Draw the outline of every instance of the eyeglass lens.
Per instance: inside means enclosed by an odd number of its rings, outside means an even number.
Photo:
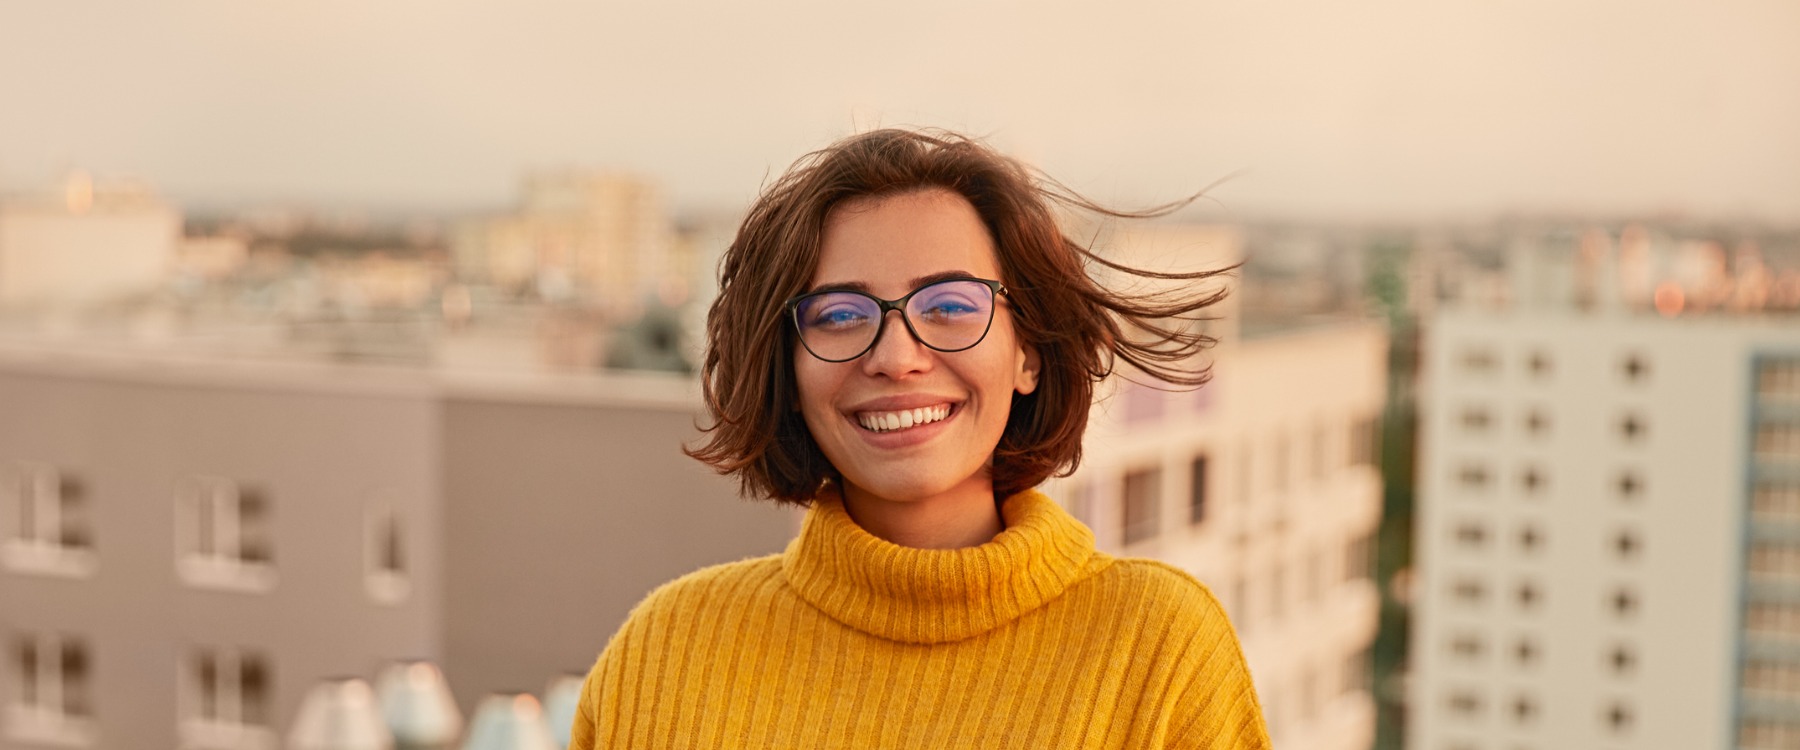
[[[984,338],[992,318],[994,306],[993,290],[983,283],[966,280],[947,280],[921,287],[907,299],[903,313],[913,332],[925,346],[942,351],[956,351],[972,347]],[[882,307],[873,297],[857,292],[824,292],[803,298],[796,306],[796,321],[805,346],[817,357],[835,362],[855,358],[871,347],[882,326]]]

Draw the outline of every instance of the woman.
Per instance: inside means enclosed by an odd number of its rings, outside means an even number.
[[[1235,634],[1208,589],[1171,566],[1099,553],[1088,529],[1033,487],[1076,464],[1094,386],[1120,357],[1141,371],[1176,384],[1199,385],[1208,373],[1189,364],[1210,340],[1188,324],[1223,293],[1183,290],[1135,297],[1105,289],[1086,273],[1090,262],[1148,278],[1202,280],[1217,272],[1174,275],[1135,271],[1093,256],[1059,230],[1051,202],[1107,213],[975,141],[948,134],[884,130],[851,137],[804,159],[757,200],[722,261],[720,294],[710,311],[702,387],[714,423],[693,456],[738,479],[745,493],[809,506],[802,530],[784,553],[700,570],[651,592],[613,637],[588,677],[573,732],[573,748],[885,747],[1265,748],[1269,742]]]

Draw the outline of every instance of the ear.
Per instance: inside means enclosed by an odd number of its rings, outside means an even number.
[[[1037,388],[1041,366],[1041,360],[1036,348],[1021,343],[1016,363],[1014,388],[1016,392],[1022,395],[1032,394]]]

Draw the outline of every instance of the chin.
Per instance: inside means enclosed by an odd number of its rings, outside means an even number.
[[[860,480],[846,476],[844,481],[863,494],[888,502],[914,503],[949,494],[971,480],[966,478],[961,481],[945,478],[927,478],[914,476],[864,477]]]

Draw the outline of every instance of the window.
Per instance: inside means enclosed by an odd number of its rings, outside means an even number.
[[[1458,603],[1469,606],[1480,605],[1485,597],[1486,589],[1482,582],[1477,579],[1464,577],[1453,582],[1451,586],[1451,595]]]
[[[1366,648],[1352,653],[1344,658],[1340,673],[1339,693],[1345,694],[1362,692],[1368,690],[1370,676],[1369,666],[1371,654]]]
[[[1641,416],[1635,413],[1625,413],[1619,420],[1618,427],[1621,439],[1627,443],[1636,443],[1647,435],[1648,427],[1646,420]]]
[[[1467,375],[1491,375],[1496,371],[1498,361],[1494,352],[1490,349],[1484,347],[1470,346],[1462,349],[1458,361],[1461,371]]]
[[[1771,461],[1800,461],[1800,422],[1766,422],[1759,425],[1755,431],[1753,452],[1758,460]]]
[[[1549,433],[1551,426],[1551,418],[1548,411],[1538,408],[1533,408],[1527,412],[1523,422],[1527,434],[1533,437],[1544,437]]]
[[[1205,454],[1194,456],[1190,463],[1190,488],[1189,519],[1191,524],[1199,524],[1205,521],[1206,515],[1210,476],[1207,470],[1208,460]]]
[[[1459,547],[1472,551],[1478,551],[1484,548],[1487,538],[1486,528],[1478,522],[1472,521],[1465,521],[1455,526],[1453,532],[1453,538]]]
[[[1479,659],[1485,650],[1483,642],[1476,634],[1464,633],[1451,638],[1448,645],[1448,650],[1452,656],[1464,661],[1474,661]]]
[[[1758,482],[1753,491],[1752,507],[1754,522],[1773,523],[1800,523],[1800,482],[1783,482],[1766,480]]]
[[[1535,525],[1527,524],[1520,528],[1518,535],[1518,543],[1521,551],[1528,553],[1536,552],[1544,543],[1543,533]]]
[[[1091,526],[1093,522],[1093,484],[1079,477],[1070,479],[1066,486],[1068,490],[1068,503],[1070,514],[1083,523]]]
[[[182,689],[178,699],[182,718],[179,730],[183,744],[189,747],[234,750],[242,748],[274,748],[277,738],[272,723],[271,709],[273,680],[267,659],[260,654],[232,649],[200,648],[189,652],[181,681]]]
[[[1471,434],[1484,434],[1488,432],[1492,421],[1491,414],[1486,408],[1478,406],[1465,406],[1460,414],[1459,420],[1462,431]]]
[[[1625,619],[1635,616],[1638,610],[1639,602],[1636,593],[1629,588],[1621,586],[1615,589],[1609,600],[1610,606],[1615,616],[1621,619]]]
[[[1630,732],[1634,722],[1634,713],[1630,705],[1621,700],[1615,700],[1603,710],[1602,714],[1604,726],[1615,736],[1624,735]]]
[[[391,505],[381,503],[369,509],[365,521],[365,587],[369,596],[376,601],[391,604],[403,601],[411,592],[406,544],[399,516]]]
[[[7,522],[0,558],[9,570],[75,577],[92,576],[97,565],[92,534],[89,526],[84,485],[80,480],[45,463],[21,461],[0,465],[0,513],[4,513]]]
[[[1741,750],[1790,750],[1795,747],[1800,747],[1800,721],[1775,719],[1760,719],[1746,718],[1740,721],[1737,747]]]
[[[1123,481],[1123,543],[1128,544],[1152,538],[1158,533],[1159,498],[1161,480],[1159,468],[1150,467],[1127,472]]]
[[[1756,388],[1758,398],[1765,401],[1786,400],[1800,400],[1800,358],[1787,360],[1767,360],[1760,363],[1757,369]]]
[[[1607,653],[1606,662],[1614,676],[1623,677],[1632,675],[1635,671],[1637,664],[1637,656],[1635,650],[1631,646],[1624,644],[1617,644]]]
[[[1542,379],[1547,378],[1553,374],[1553,361],[1550,355],[1545,351],[1540,349],[1532,352],[1527,363],[1527,368],[1531,376],[1535,379]]]
[[[1622,500],[1632,501],[1638,499],[1644,491],[1643,481],[1637,473],[1633,471],[1628,470],[1620,472],[1615,483],[1618,494]]]
[[[1373,466],[1377,459],[1377,447],[1379,443],[1379,424],[1372,416],[1353,420],[1350,427],[1350,449],[1348,453],[1350,466]]]
[[[1757,542],[1752,545],[1749,552],[1748,567],[1751,575],[1758,578],[1795,580],[1800,579],[1800,546],[1775,542]]]
[[[1345,582],[1371,578],[1373,543],[1371,534],[1361,534],[1352,537],[1345,546],[1344,577]]]
[[[93,707],[91,701],[91,662],[88,647],[82,639],[64,634],[20,634],[13,639],[9,668],[15,678],[4,725],[8,735],[22,741],[38,744],[87,746],[94,744]]]
[[[1482,705],[1480,696],[1470,689],[1453,689],[1446,694],[1446,704],[1451,714],[1464,718],[1472,718],[1480,713]]]
[[[1523,491],[1527,496],[1538,496],[1549,482],[1546,474],[1534,466],[1528,466],[1520,474],[1520,484]]]
[[[1641,544],[1636,533],[1628,528],[1617,532],[1614,537],[1613,546],[1617,558],[1623,561],[1631,561],[1637,558],[1641,550]]]
[[[1746,617],[1746,629],[1758,636],[1795,639],[1800,639],[1800,604],[1781,602],[1754,602],[1749,605]]]
[[[246,591],[267,591],[275,584],[271,544],[269,503],[262,492],[241,487],[230,479],[197,475],[179,484],[177,492],[178,550],[177,568],[182,578],[191,585]]]
[[[1624,381],[1631,384],[1640,384],[1646,382],[1650,375],[1650,366],[1648,358],[1636,352],[1628,354],[1621,358],[1620,371]]]
[[[1520,610],[1534,610],[1542,599],[1542,594],[1533,582],[1526,581],[1520,583],[1516,589],[1516,597]]]
[[[1455,478],[1458,485],[1464,490],[1475,491],[1486,490],[1490,477],[1487,469],[1481,465],[1470,463],[1466,463],[1458,468]]]
[[[1534,639],[1527,637],[1520,637],[1515,642],[1513,652],[1515,663],[1521,667],[1527,667],[1534,666],[1537,662],[1541,652]]]
[[[1531,723],[1536,718],[1538,711],[1537,701],[1529,695],[1517,695],[1512,702],[1512,712],[1514,721],[1522,725]]]

